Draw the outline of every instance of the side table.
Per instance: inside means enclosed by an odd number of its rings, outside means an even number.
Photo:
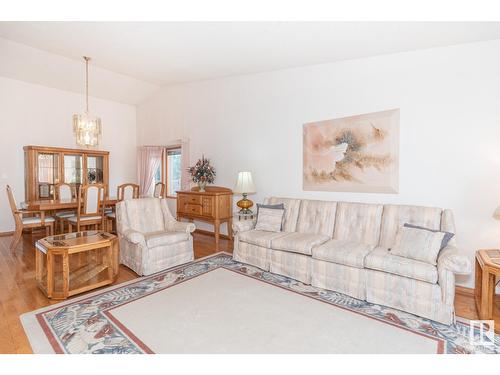
[[[500,250],[496,249],[490,250],[480,250],[476,252],[475,271],[475,301],[479,319],[484,320],[493,320],[494,302],[495,296],[496,276],[500,276]],[[500,331],[500,326],[495,331]]]

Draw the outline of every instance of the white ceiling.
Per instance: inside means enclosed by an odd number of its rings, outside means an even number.
[[[91,56],[93,66],[131,81],[127,84],[132,87],[140,87],[140,93],[120,100],[127,102],[137,102],[159,86],[275,70],[385,54],[500,38],[500,22],[440,22],[436,23],[420,22],[348,22],[314,23],[274,22],[270,23],[256,22],[214,23],[174,22],[0,22],[0,37],[52,54],[59,55],[74,63],[82,64],[81,55]],[[61,74],[77,74],[80,86],[82,70],[40,71],[40,64],[46,64],[47,56],[43,57],[38,53],[39,61],[25,61],[22,71],[15,74],[33,76],[43,73],[47,76],[39,80],[54,82],[51,86],[58,87],[75,78]],[[108,97],[114,93],[99,94],[101,89],[95,88],[98,96]],[[18,62],[8,69],[11,74]]]

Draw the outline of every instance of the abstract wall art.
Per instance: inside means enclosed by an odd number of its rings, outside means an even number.
[[[384,111],[304,124],[303,129],[303,190],[322,191],[385,193],[398,193],[399,183],[399,109]]]

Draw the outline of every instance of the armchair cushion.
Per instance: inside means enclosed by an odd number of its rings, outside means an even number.
[[[189,222],[188,222],[171,221],[167,223],[167,230],[173,232],[179,232],[190,233],[194,232],[196,228],[194,224]]]
[[[438,268],[441,269],[441,268],[446,269],[456,274],[467,275],[471,273],[471,264],[470,260],[466,257],[462,255],[458,254],[458,250],[455,246],[447,245],[441,252],[438,258]]]
[[[164,245],[169,245],[174,244],[180,242],[189,240],[189,234],[184,232],[173,232],[159,231],[157,232],[146,233],[144,236],[148,248],[151,248]]]

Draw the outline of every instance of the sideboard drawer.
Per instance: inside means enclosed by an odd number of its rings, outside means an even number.
[[[202,213],[202,207],[201,205],[193,204],[186,204],[184,207],[183,212],[186,213],[190,214],[201,215]]]
[[[202,203],[202,197],[198,195],[182,195],[182,198],[185,203],[190,204],[194,204],[201,205]]]

